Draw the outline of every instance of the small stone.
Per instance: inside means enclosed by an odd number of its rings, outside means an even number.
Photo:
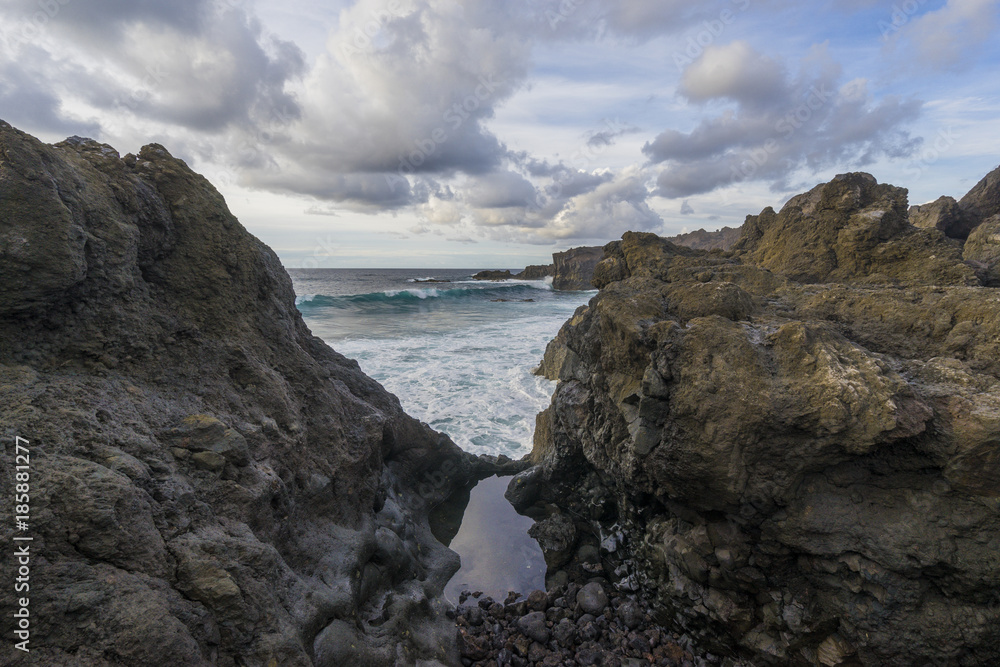
[[[475,626],[479,626],[483,624],[483,610],[478,606],[469,608],[465,616],[470,625]]]
[[[458,635],[457,641],[460,654],[463,658],[468,658],[474,661],[485,659],[489,654],[489,639],[486,637],[481,637],[468,634],[465,629],[460,629]]]
[[[574,644],[577,634],[577,627],[568,619],[564,619],[555,625],[552,631],[553,636],[560,646],[567,648]]]
[[[608,597],[600,583],[592,582],[584,586],[579,592],[576,597],[577,603],[584,612],[596,615],[601,614],[607,606],[609,601]]]
[[[530,663],[536,663],[542,661],[547,656],[549,652],[543,645],[536,641],[530,645],[527,657]]]
[[[544,613],[536,611],[527,614],[517,620],[517,627],[520,632],[526,636],[536,641],[544,644],[549,638],[549,632]]]
[[[621,606],[618,611],[618,615],[624,625],[629,629],[634,629],[640,625],[643,617],[643,613],[636,602],[632,600],[626,600]]]
[[[545,611],[548,607],[548,597],[544,591],[538,590],[534,590],[527,596],[527,604],[528,608],[534,611]]]

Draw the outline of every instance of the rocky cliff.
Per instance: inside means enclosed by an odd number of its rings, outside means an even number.
[[[3,595],[4,665],[323,665],[456,664],[455,629],[436,600],[459,560],[431,536],[428,509],[469,476],[470,459],[445,437],[404,414],[396,398],[309,332],[295,308],[291,283],[274,253],[244,230],[210,183],[155,143],[123,158],[109,146],[76,137],[50,147],[0,121],[0,432],[8,443],[18,436],[30,442],[30,547],[30,654],[12,649],[10,593]],[[2,488],[12,490],[14,465],[5,458]],[[13,582],[13,558],[3,558],[3,581]],[[13,521],[3,521],[0,536],[10,546]]]
[[[701,250],[711,250],[715,249],[728,250],[738,241],[741,235],[741,227],[725,227],[711,232],[701,229],[668,238],[673,244]]]
[[[553,264],[548,265],[530,265],[513,277],[524,280],[539,280],[554,275],[555,267]]]
[[[559,290],[590,290],[594,288],[591,282],[596,265],[603,258],[603,247],[580,247],[553,254],[554,266],[554,273],[553,288]]]
[[[847,174],[747,220],[735,253],[692,251],[650,234],[629,233],[607,247],[593,279],[599,294],[569,321],[548,348],[540,371],[559,382],[551,406],[538,417],[532,468],[513,480],[508,495],[520,509],[537,515],[553,578],[580,571],[579,550],[600,546],[604,572],[622,588],[651,593],[661,619],[716,645],[718,651],[777,665],[985,665],[1000,662],[1000,296],[979,280],[994,270],[999,239],[994,225],[971,237],[967,249],[938,230],[908,225],[906,190],[879,184],[868,174]]]

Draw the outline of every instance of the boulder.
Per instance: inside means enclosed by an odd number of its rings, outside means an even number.
[[[949,237],[964,240],[978,223],[978,219],[966,213],[953,197],[943,196],[933,202],[921,205],[914,205],[909,208],[908,215],[910,224],[918,228],[937,229]]]
[[[1000,167],[997,167],[982,179],[967,193],[959,200],[958,205],[965,215],[969,217],[975,225],[984,220],[1000,213]]]
[[[973,272],[961,262],[961,249],[936,229],[917,229],[908,223],[906,189],[878,183],[869,173],[851,173],[837,176],[830,182],[789,200],[777,214],[770,206],[756,216],[748,216],[740,239],[732,250],[745,256],[745,262],[783,275],[796,281],[809,283],[840,282],[883,284],[967,285],[978,283]]]
[[[976,271],[983,284],[992,287],[1000,287],[1000,215],[995,215],[981,223],[972,231],[963,248],[963,257]]]

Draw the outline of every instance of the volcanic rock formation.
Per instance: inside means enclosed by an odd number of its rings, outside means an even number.
[[[426,518],[431,506],[469,479],[471,460],[444,436],[404,414],[396,398],[309,332],[295,308],[292,284],[273,252],[243,229],[211,184],[155,143],[123,158],[109,146],[76,137],[50,147],[0,121],[0,431],[5,439],[26,438],[30,451],[30,542],[31,653],[17,653],[20,665],[322,665],[457,664],[454,628],[439,597],[444,585],[459,565],[457,556],[432,537]],[[11,657],[11,594],[3,595],[4,665]],[[3,558],[3,581],[13,582],[14,558]],[[3,466],[4,489],[13,489],[14,465]],[[11,546],[12,521],[3,522],[0,539]]]
[[[733,253],[695,251],[650,234],[628,233],[608,246],[593,278],[599,294],[569,321],[548,348],[540,372],[559,381],[551,406],[538,417],[532,469],[513,479],[507,496],[523,511],[574,525],[563,532],[600,545],[604,569],[622,588],[655,592],[660,617],[718,647],[773,665],[985,665],[1000,662],[1000,294],[978,279],[998,254],[996,221],[971,234],[964,262],[961,244],[936,229],[918,229],[907,223],[906,190],[878,183],[868,174],[846,174],[791,200],[780,210],[749,217]],[[575,545],[559,544],[559,560]]]

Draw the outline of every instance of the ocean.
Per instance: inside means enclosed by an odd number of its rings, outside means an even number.
[[[340,353],[358,361],[363,371],[397,396],[408,413],[447,434],[464,450],[478,454],[504,454],[517,459],[530,451],[535,415],[549,404],[555,384],[530,372],[541,360],[546,345],[578,307],[585,304],[594,292],[555,292],[547,281],[472,281],[475,270],[366,269],[291,269],[298,307],[311,331]],[[421,280],[449,281],[430,283]]]
[[[351,269],[290,269],[298,307],[311,331],[340,353],[358,361],[363,371],[397,396],[406,412],[448,435],[464,450],[478,454],[504,454],[516,459],[530,452],[536,414],[548,406],[556,384],[530,373],[561,326],[594,292],[555,292],[548,281],[472,281],[473,270]],[[461,527],[448,545],[461,556],[462,566],[444,590],[445,597],[456,604],[462,590],[481,591],[502,601],[509,590],[524,593],[544,588],[546,567],[540,547],[527,533],[533,520],[517,514],[502,497],[509,479],[485,479],[472,489]]]

